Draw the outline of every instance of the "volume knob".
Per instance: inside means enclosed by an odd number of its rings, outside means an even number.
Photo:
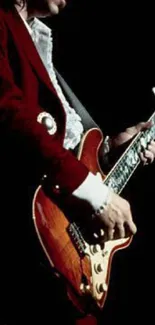
[[[108,288],[106,283],[100,283],[102,284],[97,284],[96,287],[97,292],[100,293],[106,292]]]
[[[94,267],[96,273],[102,272],[104,269],[104,268],[103,264],[99,263],[101,264],[95,264]]]
[[[91,245],[90,248],[91,253],[94,254],[101,251],[101,246],[98,244],[94,245]]]

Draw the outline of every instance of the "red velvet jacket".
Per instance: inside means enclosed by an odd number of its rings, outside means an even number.
[[[0,135],[1,139],[7,139],[7,146],[3,145],[5,149],[3,153],[3,159],[7,155],[7,151],[13,152],[13,147],[18,149],[16,155],[19,153],[19,166],[21,156],[25,151],[31,165],[31,160],[35,157],[40,169],[41,174],[50,172],[51,176],[51,186],[59,185],[62,192],[70,193],[81,184],[88,174],[87,168],[79,161],[74,156],[71,152],[63,148],[63,142],[65,131],[65,113],[53,87],[47,72],[40,58],[28,32],[22,20],[16,11],[8,12],[0,11]],[[42,111],[48,111],[55,118],[57,125],[57,132],[53,135],[49,135],[43,125],[37,122],[37,116]]]

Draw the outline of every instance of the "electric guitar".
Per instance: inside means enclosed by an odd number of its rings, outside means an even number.
[[[37,235],[44,251],[56,275],[60,276],[64,279],[68,296],[76,307],[82,312],[93,308],[99,310],[103,308],[107,295],[110,277],[111,266],[113,255],[116,251],[127,247],[132,242],[132,237],[107,241],[104,241],[104,232],[101,228],[98,233],[92,233],[92,242],[87,240],[87,236],[85,236],[87,229],[84,232],[76,221],[70,222],[69,218],[63,212],[50,198],[46,196],[41,184],[37,189],[33,198],[33,219]],[[99,151],[104,140],[102,132],[96,128],[90,129],[84,136],[79,152],[78,157],[94,174],[100,171],[104,183],[115,191],[118,195],[123,189],[141,161],[139,155],[142,149],[147,147],[148,143],[155,138],[155,124],[149,129],[139,132],[119,159],[107,175],[104,175],[99,164]],[[149,118],[155,123],[155,113]]]

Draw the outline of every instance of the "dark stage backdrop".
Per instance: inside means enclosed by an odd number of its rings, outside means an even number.
[[[105,133],[112,132],[116,132],[126,126],[148,118],[155,104],[155,100],[152,100],[151,89],[155,84],[155,76],[154,27],[154,20],[151,14],[151,8],[131,6],[112,5],[103,4],[101,0],[95,2],[91,0],[70,0],[64,11],[58,16],[53,19],[48,19],[47,22],[53,28],[54,44],[54,63],[100,125]]]
[[[47,24],[53,28],[54,44],[54,62],[58,69],[105,133],[114,133],[139,121],[147,119],[154,110],[155,106],[154,96],[152,96],[151,89],[155,84],[155,64],[154,41],[155,28],[151,12],[152,8],[130,6],[126,4],[122,6],[109,4],[109,6],[101,1],[81,0],[72,0],[61,14],[52,20],[48,19]],[[102,323],[108,325],[130,323],[139,324],[143,319],[147,319],[148,325],[153,313],[153,308],[151,295],[154,291],[154,269],[153,265],[154,247],[153,243],[155,211],[154,206],[154,190],[150,187],[154,187],[155,169],[154,164],[136,172],[122,194],[130,199],[133,212],[138,228],[138,232],[129,248],[116,254],[113,260],[109,293],[102,317]]]

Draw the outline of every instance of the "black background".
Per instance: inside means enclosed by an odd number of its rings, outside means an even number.
[[[148,118],[152,108],[151,91],[151,87],[154,86],[154,72],[155,68],[154,59],[154,28],[153,9],[146,6],[137,7],[132,5],[108,4],[103,4],[101,0],[94,4],[94,1],[73,0],[68,2],[68,6],[62,11],[60,15],[46,21],[53,29],[53,33],[55,42],[54,47],[54,60],[55,64],[89,111],[101,126],[105,133],[117,131],[123,127],[139,121]]]
[[[54,61],[56,66],[61,73],[102,129],[103,133],[114,133],[140,121],[148,119],[155,106],[154,97],[151,90],[155,83],[155,62],[154,43],[155,25],[152,8],[145,5],[137,6],[131,4],[108,4],[101,1],[81,0],[72,0],[61,14],[52,20],[48,19],[47,24],[53,28],[54,44]],[[154,269],[153,265],[154,249],[153,239],[154,235],[154,164],[137,171],[129,182],[122,194],[130,200],[134,218],[138,227],[138,231],[130,247],[116,253],[113,259],[108,297],[103,311],[101,324],[112,325],[110,324],[139,323],[145,320],[150,323],[153,316],[153,300],[151,296],[154,292]]]

